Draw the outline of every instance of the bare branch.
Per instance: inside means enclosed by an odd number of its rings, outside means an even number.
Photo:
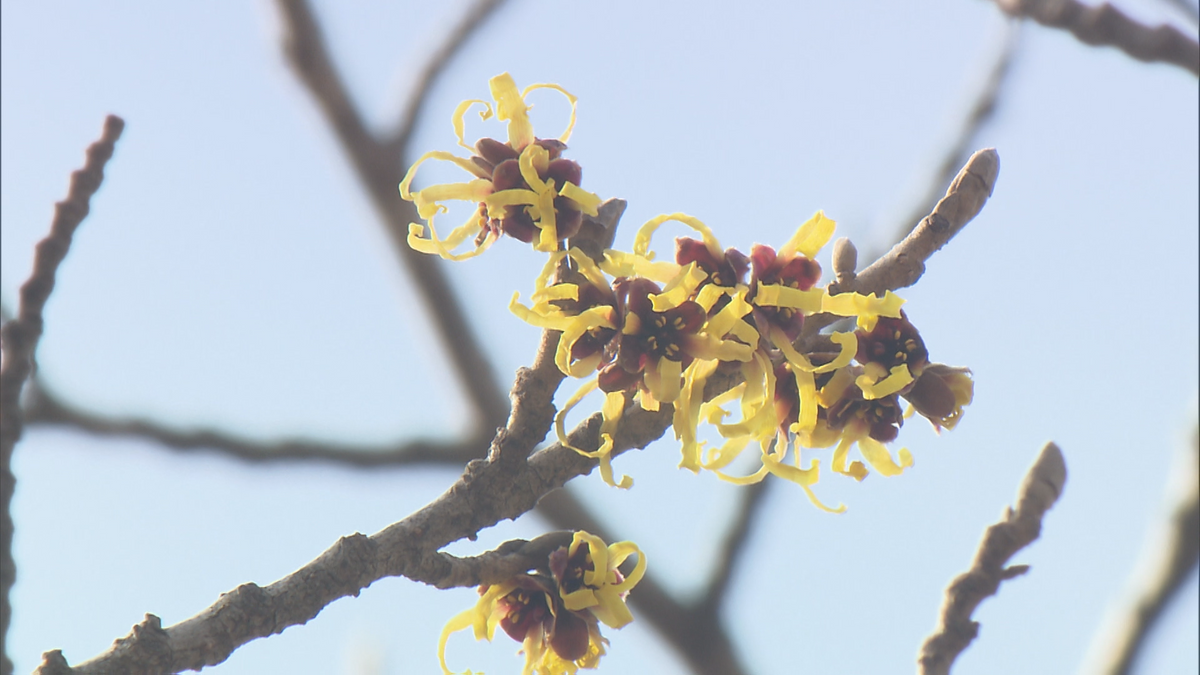
[[[1174,503],[1165,526],[1165,536],[1152,540],[1153,549],[1144,553],[1154,563],[1148,574],[1140,575],[1134,580],[1135,598],[1093,644],[1099,662],[1095,668],[1084,671],[1112,675],[1126,675],[1132,671],[1149,636],[1169,604],[1182,590],[1200,561],[1200,428],[1194,432],[1191,447],[1181,454],[1181,462],[1171,470],[1178,481],[1178,488],[1173,496]]]
[[[881,295],[888,290],[895,290],[915,284],[925,271],[925,261],[940,249],[980,212],[993,191],[999,173],[999,157],[994,148],[987,148],[974,153],[957,175],[942,199],[911,233],[863,271],[852,277],[844,274],[846,282],[834,281],[828,286],[831,294],[850,292]],[[825,314],[819,314],[806,318],[801,339],[806,342],[813,340],[821,329],[837,321],[841,317]]]
[[[15,562],[12,556],[13,524],[10,508],[16,482],[11,470],[12,451],[24,431],[20,401],[22,389],[35,368],[36,349],[44,327],[43,313],[45,305],[54,288],[57,269],[69,251],[74,232],[89,212],[91,199],[102,184],[104,167],[113,154],[116,142],[125,127],[122,118],[111,115],[106,118],[101,138],[88,147],[84,167],[72,173],[67,197],[56,204],[49,234],[36,245],[32,273],[20,289],[17,317],[2,324],[3,363],[0,367],[0,508],[4,512],[0,517],[0,643],[4,642],[11,620],[10,591],[15,582]],[[0,671],[11,673],[13,667],[6,654],[0,653]]]
[[[1009,16],[1029,18],[1045,26],[1065,29],[1085,44],[1096,46],[1114,46],[1139,61],[1168,63],[1181,67],[1200,77],[1200,43],[1173,26],[1165,24],[1152,28],[1139,23],[1107,2],[1097,6],[1091,6],[1075,0],[995,0],[996,4]]]
[[[374,138],[367,129],[328,53],[321,30],[306,0],[277,0],[285,28],[284,49],[290,63],[325,115],[383,221],[397,257],[401,259],[433,322],[441,345],[447,350],[459,384],[474,409],[477,425],[482,430],[490,430],[501,424],[507,415],[507,406],[484,350],[438,260],[410,248],[406,243],[408,225],[418,219],[414,205],[398,198],[397,187],[404,174],[406,160],[399,152]]]
[[[182,453],[213,453],[252,463],[285,461],[294,462],[324,462],[358,468],[375,468],[384,466],[447,465],[461,466],[472,459],[480,458],[491,439],[491,432],[456,441],[414,440],[385,445],[371,446],[304,440],[285,440],[273,442],[258,442],[216,429],[183,430],[151,419],[110,417],[64,401],[35,379],[24,413],[27,425],[67,428],[99,437],[143,439]]]
[[[430,91],[451,60],[474,33],[503,4],[504,0],[478,0],[462,18],[460,22],[446,38],[441,47],[429,58],[409,96],[395,134],[387,144],[396,153],[402,155],[407,154],[408,145]]]
[[[979,624],[971,619],[973,612],[983,600],[997,592],[1001,582],[1024,574],[1030,568],[1026,565],[1005,566],[1011,557],[1038,538],[1041,531],[1043,517],[1061,495],[1066,479],[1066,467],[1061,451],[1054,443],[1047,443],[1019,487],[1016,509],[1006,508],[1003,520],[987,529],[970,570],[956,578],[948,588],[935,633],[926,640],[918,657],[919,675],[948,675],[953,662],[978,634]]]
[[[747,487],[740,491],[741,499],[734,518],[730,525],[720,551],[720,558],[710,580],[705,594],[697,605],[700,611],[710,613],[716,616],[719,612],[740,557],[745,551],[745,546],[755,519],[765,501],[764,497],[773,481],[763,481]]]

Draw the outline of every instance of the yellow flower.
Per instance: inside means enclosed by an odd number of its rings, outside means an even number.
[[[414,222],[409,228],[408,244],[416,250],[456,261],[478,255],[503,233],[533,245],[536,250],[550,252],[557,250],[560,242],[578,231],[583,215],[596,215],[600,199],[579,187],[582,171],[578,163],[561,157],[575,122],[576,98],[556,84],[534,84],[520,91],[506,72],[489,80],[495,107],[483,100],[468,100],[459,105],[452,119],[459,145],[476,154],[466,159],[441,150],[424,153],[410,168],[399,187],[402,198],[413,201],[421,218],[428,220],[429,238],[425,237],[425,227]],[[557,139],[537,139],[533,133],[525,97],[535,89],[552,89],[566,95],[572,106],[571,119],[565,132]],[[469,182],[434,185],[414,192],[410,188],[419,167],[428,159],[451,162],[475,176]],[[468,109],[475,104],[483,104],[482,119],[493,117],[508,123],[507,142],[484,137],[472,148],[464,142],[464,117]],[[433,223],[434,215],[448,211],[443,202],[455,200],[477,203],[479,207],[469,220],[443,239],[439,237]],[[463,253],[453,252],[474,235],[475,248]]]
[[[633,620],[625,604],[625,597],[644,575],[646,564],[644,555],[633,542],[621,542],[607,547],[597,536],[577,531],[569,547],[556,549],[539,568],[551,570],[550,576],[540,572],[519,575],[505,583],[480,587],[480,598],[473,607],[453,617],[443,629],[438,646],[438,655],[444,675],[453,675],[445,660],[446,647],[451,633],[472,628],[475,638],[491,641],[498,625],[513,639],[522,643],[521,653],[525,655],[524,675],[573,675],[579,669],[596,668],[608,642],[599,632],[599,622],[618,629]],[[637,562],[629,577],[625,578],[617,567],[632,555],[637,555]]]

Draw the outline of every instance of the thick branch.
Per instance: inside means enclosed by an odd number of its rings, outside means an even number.
[[[122,118],[110,115],[106,118],[101,138],[87,148],[84,167],[72,173],[67,198],[56,204],[49,234],[36,245],[33,267],[30,277],[20,288],[16,319],[4,322],[2,333],[3,364],[0,368],[0,508],[4,512],[0,516],[0,643],[4,642],[11,619],[10,591],[15,582],[15,564],[11,550],[14,528],[10,508],[15,488],[15,478],[10,470],[13,450],[24,429],[20,401],[23,386],[35,367],[35,352],[44,327],[43,314],[45,305],[54,287],[57,268],[68,253],[74,232],[90,211],[90,200],[102,183],[104,166],[111,157],[124,127]],[[0,654],[0,672],[11,673],[13,667],[6,654]]]
[[[1001,9],[1010,16],[1029,18],[1045,26],[1067,30],[1081,42],[1095,46],[1114,46],[1139,61],[1168,63],[1181,67],[1200,77],[1200,43],[1173,26],[1164,24],[1153,28],[1140,24],[1109,3],[1093,6],[1074,0],[995,0]]]
[[[1172,468],[1179,484],[1165,528],[1165,539],[1154,539],[1151,544],[1156,550],[1147,551],[1146,556],[1154,560],[1154,566],[1149,573],[1135,580],[1136,596],[1115,621],[1111,630],[1095,643],[1101,652],[1101,662],[1093,672],[1109,675],[1126,675],[1132,671],[1149,636],[1169,604],[1182,590],[1200,561],[1200,429],[1193,434],[1192,445],[1184,454],[1179,466]]]
[[[1066,467],[1061,451],[1054,443],[1048,443],[1044,448],[1024,479],[1019,489],[1016,510],[1006,508],[1003,520],[987,529],[970,570],[956,578],[947,590],[936,632],[924,643],[918,658],[919,675],[948,675],[953,662],[978,634],[979,624],[971,619],[972,613],[983,600],[997,592],[1001,582],[1024,574],[1030,568],[1026,565],[1005,566],[1010,558],[1040,536],[1043,517],[1061,495],[1066,479]]]
[[[414,205],[398,198],[397,187],[403,176],[406,162],[402,150],[376,139],[367,129],[328,53],[321,30],[309,5],[303,0],[277,0],[285,25],[284,50],[294,70],[321,108],[383,221],[397,256],[401,259],[434,324],[440,343],[448,352],[460,387],[470,401],[477,418],[475,422],[482,430],[492,430],[507,416],[507,406],[484,350],[443,270],[439,259],[411,250],[406,242],[408,225],[418,219]]]

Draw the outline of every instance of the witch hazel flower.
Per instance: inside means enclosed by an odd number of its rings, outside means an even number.
[[[399,187],[402,198],[414,202],[419,215],[428,222],[428,238],[424,226],[414,223],[409,226],[408,244],[416,250],[457,261],[481,254],[502,234],[533,245],[537,251],[552,252],[559,249],[561,241],[577,233],[584,215],[596,215],[601,199],[581,188],[582,170],[578,163],[561,157],[575,123],[576,98],[556,84],[534,84],[520,91],[509,74],[504,73],[489,80],[493,103],[474,99],[461,102],[453,116],[454,131],[460,146],[474,153],[467,159],[442,150],[424,153],[410,168]],[[535,138],[525,97],[536,89],[551,89],[564,95],[573,106],[566,132],[556,139]],[[411,186],[422,163],[431,160],[447,161],[461,167],[475,178],[467,182],[440,184],[413,191]],[[507,123],[507,141],[483,137],[472,147],[464,142],[464,115],[476,103],[484,106],[481,119],[496,118]],[[457,200],[478,203],[478,208],[468,221],[441,239],[434,226],[434,216],[448,210],[444,203]],[[474,248],[461,253],[453,252],[473,237]]]
[[[480,598],[473,607],[452,618],[443,629],[438,648],[439,658],[444,675],[453,675],[446,662],[446,648],[451,634],[471,628],[476,639],[492,640],[498,627],[522,646],[520,652],[526,657],[522,675],[572,675],[580,669],[596,669],[609,641],[600,634],[600,624],[618,630],[634,620],[625,601],[629,593],[643,577],[646,569],[646,557],[637,545],[627,541],[606,546],[600,538],[583,531],[575,532],[570,545],[553,551],[539,569],[515,577],[502,583],[480,586]],[[637,560],[627,578],[618,568],[634,555]]]

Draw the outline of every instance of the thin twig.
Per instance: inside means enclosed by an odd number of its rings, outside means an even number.
[[[1169,604],[1184,588],[1200,561],[1200,428],[1193,435],[1191,447],[1181,453],[1181,462],[1171,469],[1176,483],[1168,518],[1164,525],[1164,536],[1153,539],[1144,555],[1154,562],[1147,573],[1137,575],[1131,583],[1135,597],[1093,642],[1095,666],[1084,671],[1110,675],[1126,675],[1132,671],[1147,640]]]
[[[284,440],[272,442],[258,442],[216,429],[183,430],[151,419],[123,418],[101,414],[64,401],[35,378],[24,413],[28,426],[58,427],[86,433],[97,437],[142,439],[182,453],[211,453],[253,463],[276,462],[322,462],[356,468],[375,468],[387,466],[438,465],[463,466],[467,461],[481,457],[493,434],[487,433],[460,440],[446,441],[416,439],[392,444],[369,446],[307,440]]]
[[[430,56],[409,96],[395,134],[386,144],[401,156],[407,154],[410,141],[428,97],[429,92],[452,59],[469,39],[502,4],[505,0],[477,0],[462,18],[453,31],[447,35],[441,47]]]
[[[1169,63],[1187,70],[1200,77],[1200,43],[1173,26],[1164,24],[1151,28],[1136,21],[1109,3],[1093,6],[1074,0],[995,0],[996,4],[1009,16],[1029,18],[1045,26],[1067,30],[1081,42],[1095,46],[1114,46],[1139,61]]]
[[[947,590],[935,633],[925,641],[918,658],[918,674],[923,675],[948,675],[953,662],[978,634],[979,624],[970,617],[982,601],[997,592],[1001,582],[1023,575],[1030,569],[1028,565],[1005,566],[1011,557],[1038,538],[1041,531],[1043,517],[1061,495],[1067,477],[1065,462],[1059,448],[1053,443],[1047,443],[1025,477],[1018,491],[1016,510],[1007,507],[1002,521],[987,528],[970,570],[956,578]]]
[[[400,151],[375,138],[367,129],[328,53],[322,32],[306,0],[277,0],[285,28],[284,50],[291,65],[322,110],[382,218],[397,257],[401,259],[434,324],[440,343],[448,352],[460,387],[472,405],[478,427],[482,430],[491,430],[503,423],[509,409],[485,351],[438,259],[413,250],[407,244],[408,224],[419,220],[413,203],[397,199],[397,186],[403,177],[406,161]]]
[[[49,234],[36,245],[32,273],[21,287],[16,318],[3,324],[2,335],[3,362],[0,366],[0,507],[4,511],[0,518],[0,643],[4,643],[11,620],[10,591],[15,582],[15,562],[12,555],[13,524],[10,508],[16,482],[11,470],[12,451],[24,431],[20,401],[22,389],[35,367],[36,348],[44,327],[43,313],[45,305],[54,288],[57,269],[69,251],[74,232],[89,212],[91,199],[102,184],[104,166],[110,158],[125,125],[121,118],[111,115],[106,118],[102,136],[87,149],[84,167],[72,173],[67,198],[56,204]],[[6,654],[0,654],[0,673],[12,673],[13,666]]]

